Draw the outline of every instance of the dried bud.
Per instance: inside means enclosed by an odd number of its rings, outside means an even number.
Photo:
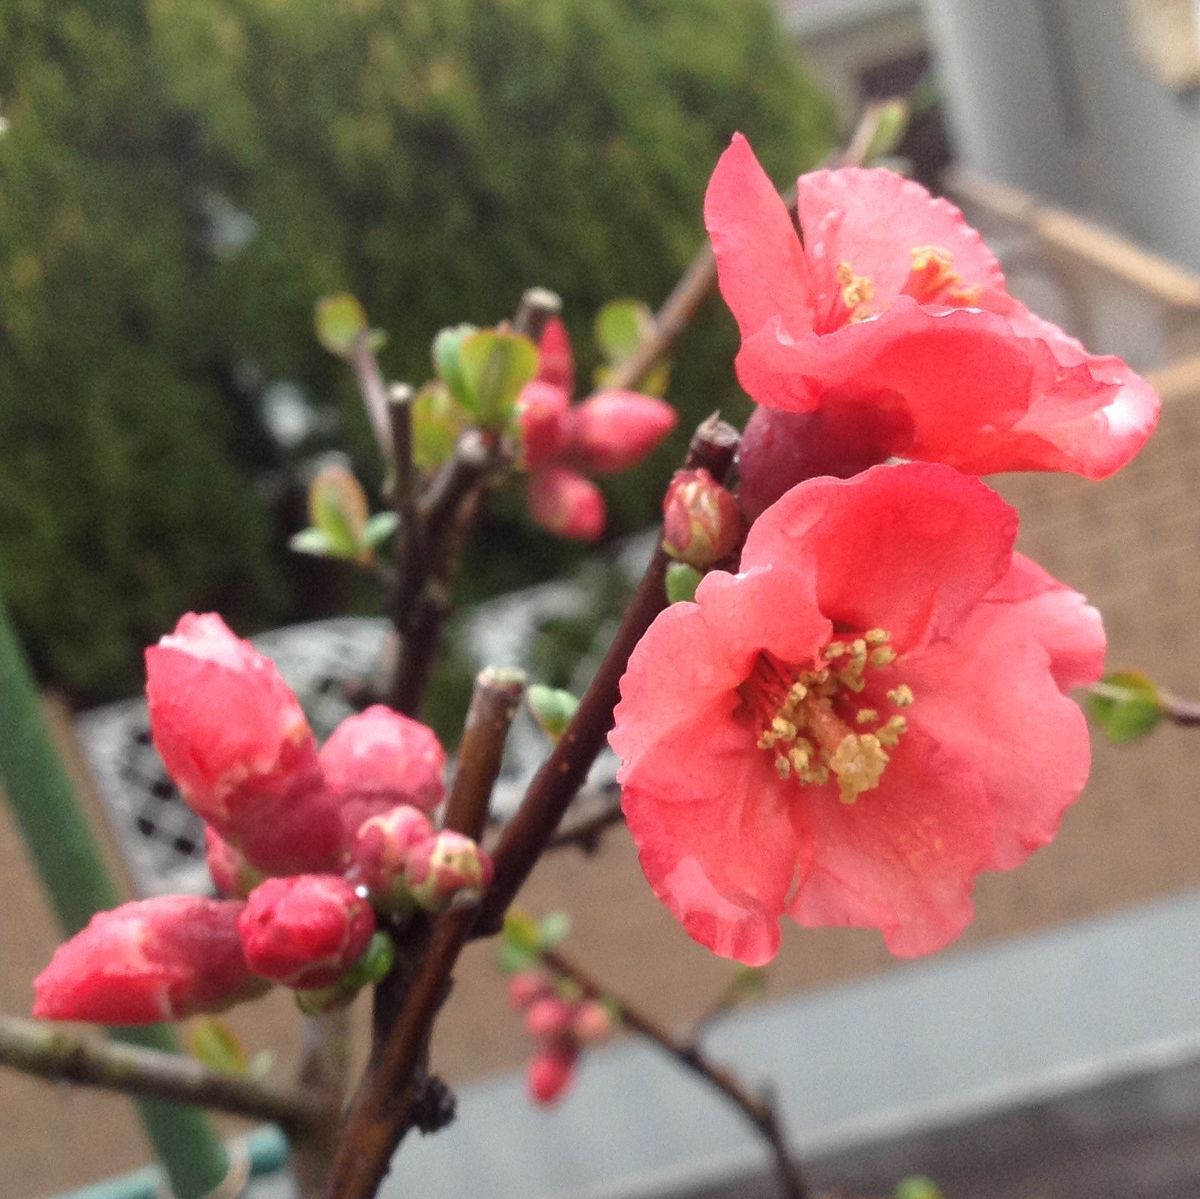
[[[189,805],[255,867],[271,875],[329,868],[336,865],[341,847],[341,822],[318,765],[315,740],[294,693],[286,685],[272,662],[231,632],[217,614],[182,616],[174,632],[146,651],[148,705],[154,742]]]
[[[574,411],[574,453],[581,466],[591,473],[613,473],[627,469],[643,459],[672,431],[677,421],[676,411],[662,400],[628,391],[611,390],[601,392],[577,406]]]
[[[518,1010],[523,1010],[536,1000],[551,993],[552,987],[548,979],[538,971],[525,970],[512,975],[508,981],[508,995],[511,1005]]]
[[[560,453],[568,443],[570,427],[569,393],[563,388],[538,379],[526,384],[517,400],[522,438],[522,461],[526,470],[534,470]]]
[[[219,835],[211,826],[205,825],[204,830],[207,866],[215,888],[220,895],[227,898],[245,899],[252,890],[264,880],[263,874],[248,864],[242,854]]]
[[[432,729],[383,705],[375,705],[341,722],[320,750],[319,759],[328,786],[340,810],[347,843],[351,842],[364,820],[386,813],[398,805],[409,805],[431,813],[443,799],[446,754]]]
[[[129,903],[93,917],[87,927],[57,949],[49,965],[34,982],[36,997],[32,1014],[43,1019],[81,1020],[114,1025],[138,1025],[178,1019],[198,1013],[218,1011],[261,992],[265,984],[248,971],[238,933],[238,919],[244,903],[171,895]]]
[[[332,985],[361,958],[374,932],[374,914],[368,902],[340,877],[323,874],[269,879],[252,892],[237,923],[249,969],[267,978],[298,989],[319,988]]]
[[[598,1000],[588,999],[580,1002],[575,1009],[572,1025],[572,1032],[581,1042],[594,1043],[607,1039],[613,1031],[613,1018],[607,1006]]]
[[[594,483],[570,468],[558,466],[548,466],[530,476],[527,488],[528,506],[533,519],[544,528],[558,536],[592,542],[601,536],[605,523],[605,506],[603,496]]]
[[[708,567],[728,556],[737,548],[743,534],[743,521],[737,501],[727,489],[715,481],[705,468],[677,472],[669,485],[664,500],[664,547],[671,556],[696,568]]]
[[[427,816],[415,807],[400,805],[381,815],[372,817],[361,824],[356,835],[352,853],[362,882],[371,893],[373,901],[382,908],[398,912],[408,906],[409,898],[404,876],[411,847],[433,838],[433,830]]]
[[[466,892],[482,893],[491,882],[493,867],[489,857],[475,841],[451,830],[442,830],[432,837],[412,847],[409,851],[405,877],[408,889],[419,906],[429,911],[440,911],[447,907],[456,895]]]
[[[574,1012],[574,1007],[558,996],[551,994],[536,999],[528,1008],[525,1015],[524,1024],[527,1032],[532,1036],[543,1041],[560,1040],[569,1036],[572,1027]]]
[[[542,1106],[549,1106],[563,1095],[573,1080],[577,1056],[576,1052],[553,1049],[540,1052],[529,1066],[526,1077],[528,1091],[534,1102]]]

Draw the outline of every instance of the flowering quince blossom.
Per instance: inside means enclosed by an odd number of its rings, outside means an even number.
[[[50,963],[35,980],[35,1017],[132,1025],[179,1019],[201,1012],[217,1011],[261,993],[266,984],[250,972],[244,958],[236,924],[245,904],[190,896],[173,895],[132,902],[94,916],[87,927],[57,949]]]
[[[848,475],[891,456],[942,462],[971,473],[1037,469],[1068,471],[1099,479],[1125,465],[1143,445],[1157,421],[1159,403],[1151,387],[1118,358],[1094,356],[1059,328],[1035,316],[1009,294],[998,263],[955,206],[888,170],[847,168],[809,173],[798,179],[797,209],[803,240],[745,138],[737,134],[715,168],[705,199],[705,216],[718,266],[720,289],[742,331],[737,377],[761,408],[751,419],[742,449],[743,497],[752,516],[794,482],[819,474]]]
[[[338,863],[343,840],[341,817],[319,767],[315,737],[294,694],[283,680],[273,662],[233,634],[218,615],[186,613],[173,632],[146,651],[148,707],[154,743],[188,804],[253,867],[272,875],[330,868]]]
[[[822,477],[797,485],[760,517],[749,533],[738,574],[710,572],[691,601],[661,612],[631,657],[609,741],[622,761],[623,805],[648,881],[693,937],[720,955],[759,965],[776,954],[782,914],[805,926],[844,925],[880,928],[891,952],[907,957],[937,950],[956,937],[972,917],[971,888],[981,870],[1013,868],[1053,837],[1064,810],[1080,793],[1089,771],[1089,740],[1082,713],[1064,692],[1099,677],[1105,645],[1099,616],[1083,599],[1013,550],[1017,514],[983,484],[938,464],[874,467],[850,480]]]
[[[547,323],[539,342],[539,375],[523,389],[518,402],[522,435],[524,466],[530,473],[527,496],[531,515],[540,524],[555,535],[594,541],[603,531],[606,516],[603,495],[587,476],[616,473],[634,465],[652,451],[673,428],[677,417],[670,405],[653,397],[618,389],[603,390],[580,403],[572,405],[574,366],[569,342],[562,322],[555,318]]]

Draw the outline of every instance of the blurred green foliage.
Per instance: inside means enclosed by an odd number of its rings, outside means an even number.
[[[298,512],[268,508],[260,494],[296,468],[266,433],[258,413],[263,384],[285,378],[342,412],[341,440],[374,483],[380,468],[345,367],[322,350],[311,330],[314,299],[345,288],[390,335],[382,363],[391,377],[425,380],[432,333],[458,320],[489,324],[512,310],[523,287],[539,282],[561,293],[587,379],[589,323],[605,299],[626,294],[657,303],[701,243],[700,198],[715,159],[734,129],[747,131],[769,171],[781,181],[818,160],[831,142],[830,117],[774,22],[768,0],[86,0],[7,0],[0,29],[0,263],[0,550],[8,595],[43,678],[89,699],[130,689],[140,682],[139,649],[189,607],[219,607],[241,632],[319,610],[302,572],[281,550]],[[732,325],[715,305],[685,342],[673,371],[671,396],[685,411],[676,443],[608,489],[615,529],[642,523],[653,513],[656,482],[695,421],[732,395]],[[518,551],[467,575],[479,587],[504,586],[532,568]]]

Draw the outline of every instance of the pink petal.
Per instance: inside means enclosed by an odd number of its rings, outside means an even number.
[[[527,484],[527,501],[531,516],[539,525],[558,536],[577,540],[594,541],[603,533],[606,515],[603,495],[595,484],[575,470],[560,466],[547,466],[531,475]]]

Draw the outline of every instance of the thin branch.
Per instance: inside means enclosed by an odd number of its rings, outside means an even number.
[[[680,1041],[664,1026],[603,986],[582,967],[555,949],[542,951],[542,959],[551,970],[571,980],[589,997],[605,1001],[614,1007],[621,1024],[652,1042],[719,1092],[736,1107],[768,1145],[774,1158],[782,1196],[786,1199],[807,1199],[809,1192],[801,1171],[791,1156],[773,1104],[767,1096],[753,1094],[732,1071],[709,1061],[695,1043]]]
[[[31,1021],[0,1015],[0,1064],[51,1080],[62,1080],[119,1092],[206,1107],[257,1120],[269,1120],[290,1129],[309,1131],[336,1123],[336,1111],[317,1095],[278,1087],[268,1082],[215,1072],[196,1059],[182,1055],[83,1038],[72,1031]]]
[[[416,474],[413,461],[412,409],[413,391],[408,384],[396,383],[388,391],[388,414],[391,439],[393,477],[392,505],[398,521],[396,549],[396,561],[400,567],[420,549],[413,543],[416,530]]]
[[[373,432],[384,456],[389,457],[392,447],[387,388],[377,360],[371,347],[369,331],[365,331],[357,337],[350,360]]]
[[[1158,697],[1160,708],[1166,719],[1177,725],[1184,727],[1193,727],[1200,726],[1200,701],[1180,697],[1164,691],[1158,690]]]
[[[633,649],[657,614],[666,606],[665,573],[669,559],[659,545],[598,670],[581,699],[578,710],[549,757],[532,780],[519,809],[502,832],[494,854],[496,876],[484,899],[477,930],[486,935],[499,931],[504,913],[547,845],[604,744],[619,695],[619,683]],[[693,437],[684,468],[705,467],[718,481],[725,477],[737,448],[738,434],[714,415],[701,425]]]
[[[340,1113],[345,1097],[350,1064],[350,1008],[340,1008],[323,1014],[303,1016],[300,1065],[296,1082],[304,1093],[318,1098],[330,1114]],[[320,1199],[324,1192],[336,1154],[338,1141],[338,1121],[336,1116],[304,1130],[297,1130],[291,1137],[291,1165],[299,1199]]]
[[[535,287],[528,289],[523,293],[519,307],[512,323],[514,331],[527,337],[537,344],[548,321],[561,313],[562,299],[555,293],[546,288]]]

